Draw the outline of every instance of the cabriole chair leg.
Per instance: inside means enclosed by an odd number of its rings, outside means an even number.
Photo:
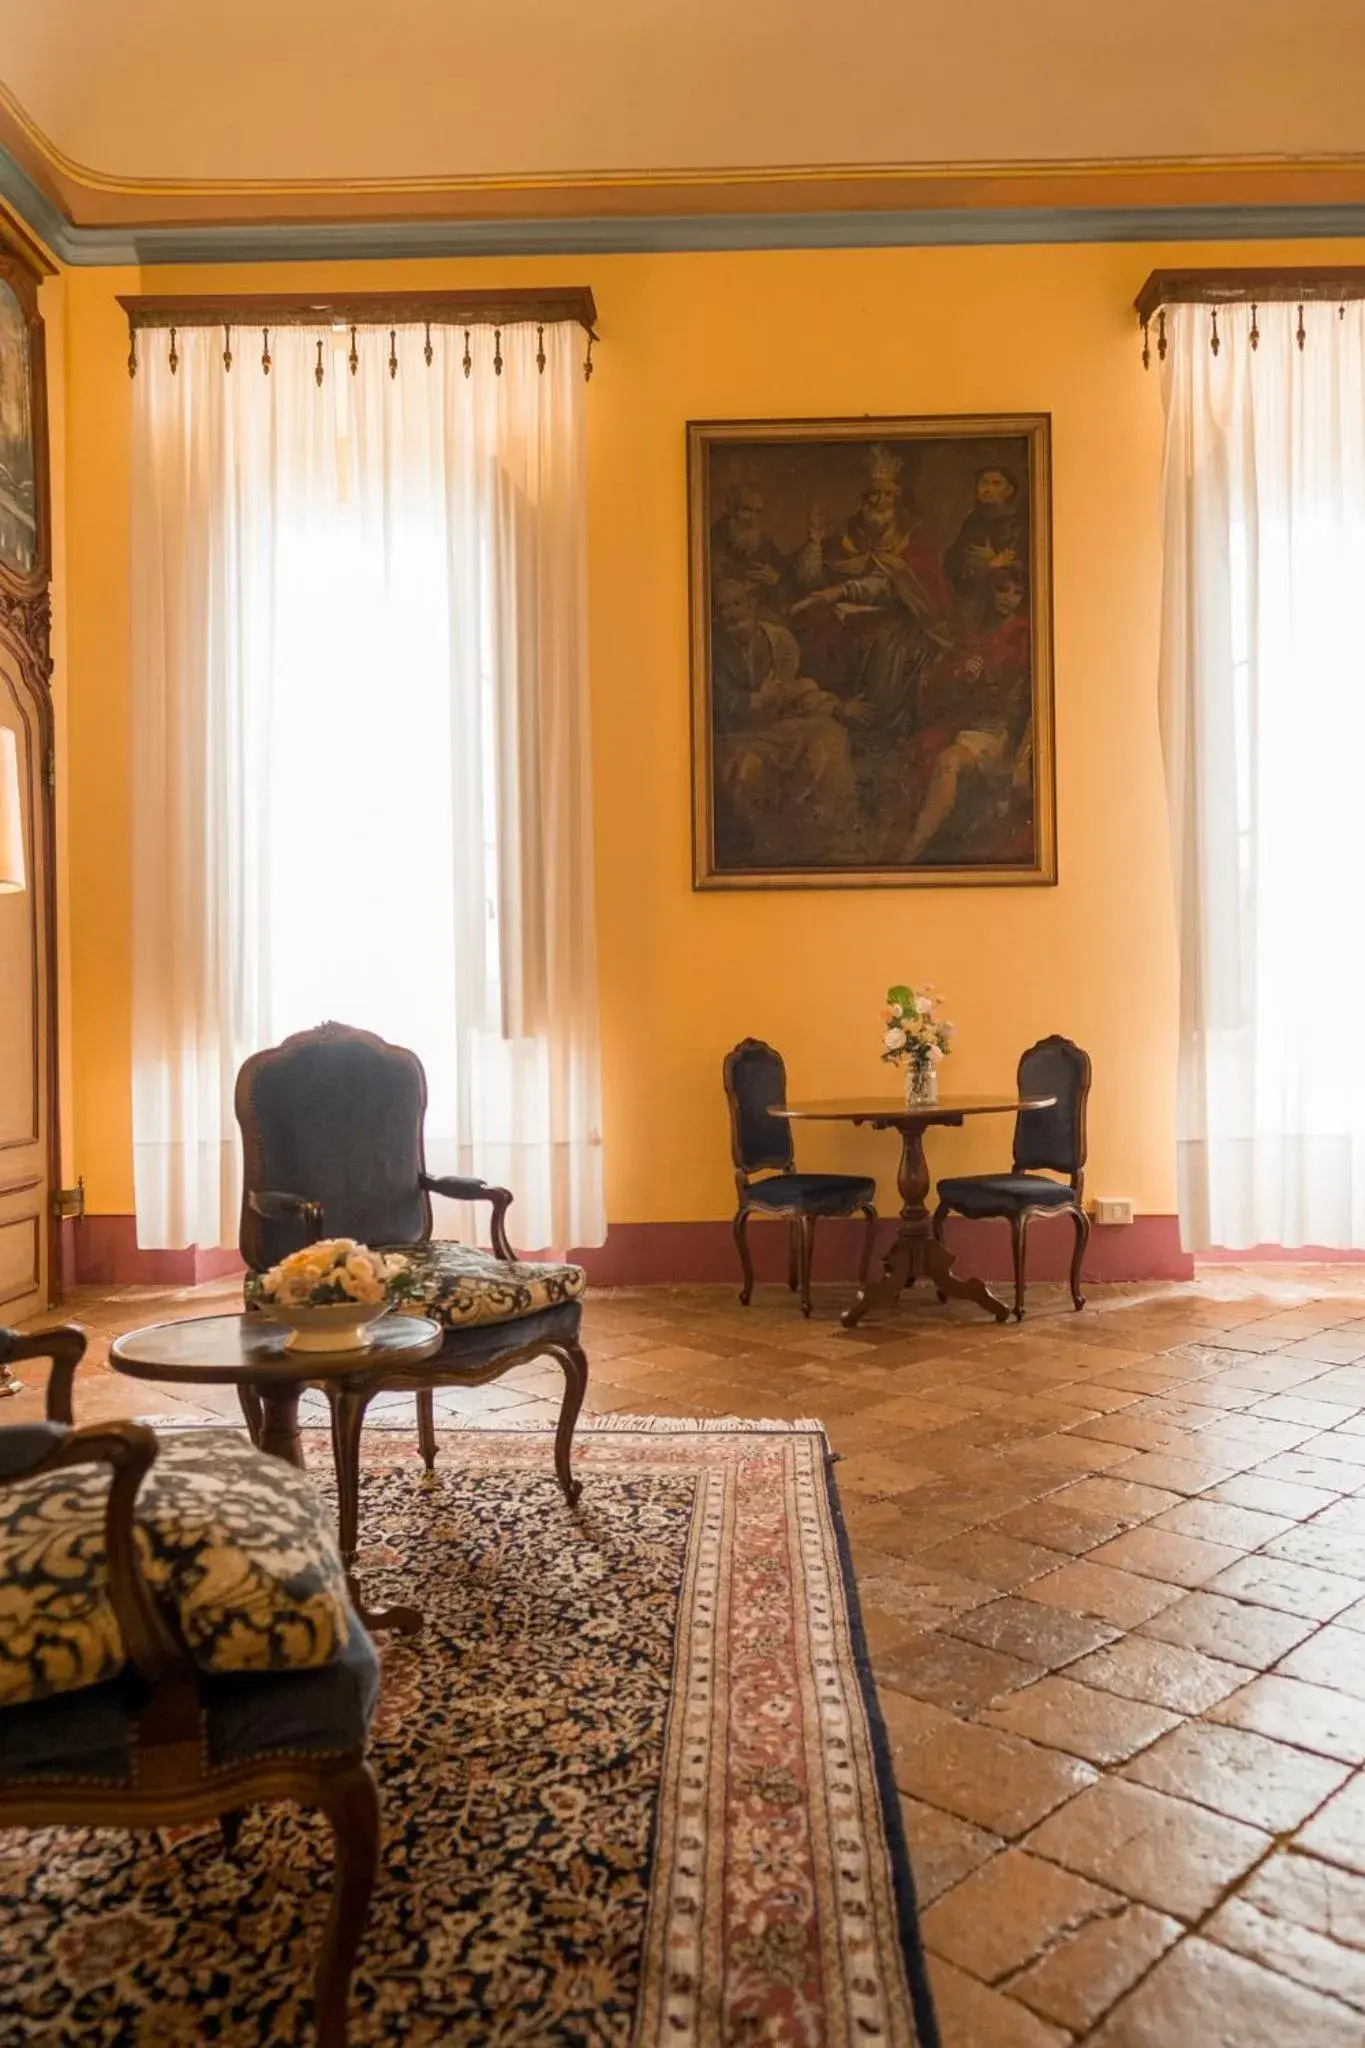
[[[328,1786],[322,1801],[334,1838],[335,1868],[332,1897],[315,1976],[315,2020],[318,2048],[345,2048],[348,2039],[347,2008],[350,1979],[366,1921],[379,1863],[380,1808],[377,1784],[370,1766],[363,1762]]]
[[[431,1485],[435,1483],[434,1472],[437,1450],[433,1390],[427,1389],[416,1392],[417,1429],[419,1448],[425,1468],[424,1484]]]
[[[817,1218],[810,1213],[799,1218],[800,1270],[800,1301],[803,1315],[808,1318],[812,1315],[811,1287],[814,1241]]]
[[[1091,1226],[1090,1219],[1082,1207],[1077,1206],[1073,1213],[1075,1228],[1075,1243],[1070,1270],[1070,1290],[1074,1308],[1079,1312],[1085,1305],[1085,1298],[1081,1291],[1082,1265],[1090,1234]]]
[[[1026,1212],[1010,1216],[1014,1280],[1014,1316],[1017,1321],[1022,1321],[1024,1314],[1026,1275],[1026,1246],[1029,1218]]]
[[[746,1209],[740,1209],[734,1218],[733,1233],[741,1264],[742,1274],[742,1286],[739,1298],[741,1304],[747,1306],[751,1302],[754,1279],[752,1260],[748,1240],[748,1225],[750,1212]]]
[[[583,1483],[572,1476],[571,1461],[574,1431],[587,1389],[589,1370],[587,1355],[578,1344],[565,1344],[556,1348],[554,1354],[561,1364],[565,1377],[565,1385],[555,1442],[555,1466],[557,1478],[569,1507],[576,1507],[581,1497]]]
[[[861,1212],[865,1219],[865,1230],[859,1270],[859,1286],[866,1287],[874,1250],[878,1217],[875,1207],[871,1205],[865,1205]]]
[[[949,1206],[946,1202],[940,1201],[933,1214],[931,1226],[933,1235],[938,1243],[944,1244],[946,1220],[950,1212]],[[936,1290],[939,1303],[946,1303],[947,1295],[941,1290]]]

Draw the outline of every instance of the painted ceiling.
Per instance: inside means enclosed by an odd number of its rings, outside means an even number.
[[[866,0],[850,9],[822,0],[338,0],[233,0],[221,8],[182,0],[0,0],[0,78],[13,118],[74,184],[416,181],[823,166],[997,164],[1136,159],[1354,154],[1365,146],[1365,8],[1356,0],[950,0]]]

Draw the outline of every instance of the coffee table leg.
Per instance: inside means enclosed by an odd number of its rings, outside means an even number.
[[[299,1469],[305,1468],[298,1423],[298,1408],[301,1389],[298,1385],[279,1381],[262,1381],[257,1386],[260,1409],[259,1448]]]
[[[407,1605],[378,1611],[368,1609],[354,1568],[358,1545],[358,1533],[361,1431],[371,1392],[329,1383],[326,1389],[331,1407],[331,1431],[338,1496],[338,1539],[352,1600],[363,1623],[369,1629],[393,1629],[402,1633],[417,1633],[424,1622],[419,1611]]]
[[[252,1443],[260,1448],[263,1420],[261,1399],[257,1389],[243,1382],[237,1389],[240,1408]]]

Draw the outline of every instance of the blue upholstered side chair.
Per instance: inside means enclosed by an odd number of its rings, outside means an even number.
[[[1070,1040],[1053,1034],[1027,1049],[1018,1063],[1017,1080],[1019,1097],[1055,1097],[1052,1107],[1019,1111],[1016,1119],[1012,1165],[1008,1173],[955,1176],[938,1182],[939,1201],[933,1219],[934,1233],[941,1241],[947,1216],[953,1212],[969,1218],[1003,1218],[1009,1222],[1012,1242],[1016,1320],[1023,1320],[1027,1230],[1033,1217],[1070,1215],[1075,1227],[1075,1244],[1070,1269],[1070,1289],[1075,1309],[1082,1310],[1081,1269],[1091,1226],[1083,1204],[1083,1178],[1086,1155],[1086,1111],[1092,1076],[1091,1058]]]
[[[791,1123],[770,1113],[786,1104],[786,1074],[782,1056],[766,1043],[750,1038],[736,1045],[725,1057],[723,1072],[731,1123],[731,1146],[739,1203],[733,1227],[743,1273],[742,1304],[751,1302],[754,1274],[746,1231],[752,1215],[789,1222],[788,1281],[807,1317],[811,1315],[811,1272],[816,1221],[821,1217],[865,1216],[866,1227],[859,1279],[865,1282],[873,1248],[877,1219],[874,1178],[850,1175],[796,1172]]]
[[[0,1644],[0,1828],[150,1828],[216,1819],[230,1853],[246,1808],[280,1798],[323,1809],[334,1833],[335,1879],[314,1978],[314,2015],[319,2048],[345,2048],[349,1982],[380,1861],[380,1795],[364,1752],[379,1692],[379,1657],[349,1601],[329,1511],[304,1476],[228,1431],[186,1431],[161,1439],[146,1425],[119,1420],[72,1427],[72,1382],[86,1345],[82,1331],[69,1327],[29,1336],[0,1328],[0,1361],[50,1359],[45,1421],[0,1427],[0,1586],[7,1626]]]

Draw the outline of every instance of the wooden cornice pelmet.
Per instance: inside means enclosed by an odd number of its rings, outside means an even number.
[[[593,293],[587,286],[464,290],[436,292],[366,292],[317,298],[297,294],[141,295],[118,297],[132,330],[231,326],[386,326],[424,323],[464,327],[574,322],[596,339],[596,311]]]
[[[1142,364],[1147,369],[1151,358],[1151,329],[1155,323],[1157,356],[1164,361],[1167,350],[1165,312],[1174,305],[1196,305],[1210,308],[1210,349],[1216,357],[1220,348],[1218,309],[1236,304],[1252,307],[1251,348],[1257,347],[1256,307],[1276,303],[1296,305],[1300,311],[1296,338],[1301,351],[1307,337],[1302,315],[1304,305],[1318,303],[1340,305],[1365,299],[1365,266],[1307,266],[1298,268],[1242,267],[1223,269],[1156,270],[1149,275],[1134,301],[1142,335]]]
[[[497,338],[504,328],[521,325],[548,326],[573,322],[585,331],[584,377],[591,378],[593,343],[598,339],[594,295],[589,287],[550,287],[416,292],[373,292],[314,298],[297,294],[129,295],[117,299],[129,322],[129,375],[136,375],[139,332],[170,332],[170,369],[176,369],[176,332],[194,328],[217,328],[226,336],[249,327],[263,333],[262,364],[269,371],[269,332],[284,327],[320,329],[387,329],[424,324],[428,330],[427,362],[431,362],[430,329],[438,326],[466,331],[465,370],[469,372],[468,334],[475,328],[491,328]],[[224,367],[230,369],[234,352],[225,340]],[[494,369],[501,372],[501,354],[495,353]],[[545,360],[543,347],[536,358],[542,371]],[[322,382],[320,339],[317,381]]]
[[[1133,302],[1140,322],[1149,323],[1161,308],[1177,304],[1217,305],[1255,303],[1345,303],[1365,298],[1365,266],[1336,267],[1193,269],[1156,270],[1150,274]]]

